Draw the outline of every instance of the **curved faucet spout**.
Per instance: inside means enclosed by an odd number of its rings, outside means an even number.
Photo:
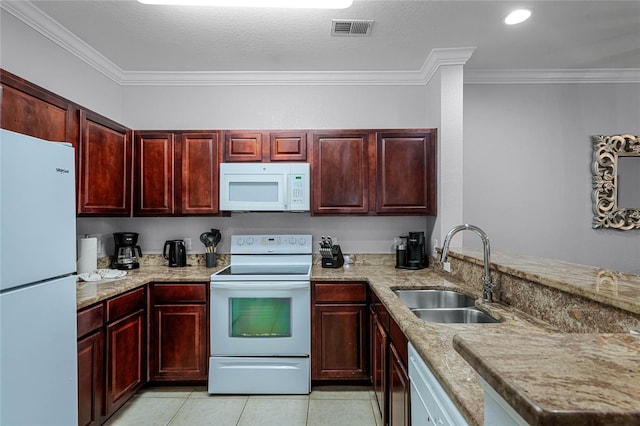
[[[453,227],[447,234],[443,243],[441,258],[441,262],[445,262],[448,254],[450,242],[453,236],[457,233],[464,230],[470,230],[476,233],[482,239],[483,247],[484,266],[483,283],[483,302],[490,303],[493,301],[493,289],[496,285],[491,282],[490,271],[490,243],[487,234],[477,226],[469,224],[464,224]]]

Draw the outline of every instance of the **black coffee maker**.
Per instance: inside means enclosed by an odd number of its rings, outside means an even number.
[[[424,232],[409,232],[409,236],[401,236],[399,243],[396,244],[396,268],[403,269],[409,269],[416,270],[428,267],[428,259],[425,250],[425,237]]]
[[[137,244],[139,234],[130,232],[113,233],[115,247],[115,251],[112,260],[112,267],[121,270],[130,270],[139,268],[138,256],[142,257],[141,248]],[[135,256],[137,251],[138,257]]]

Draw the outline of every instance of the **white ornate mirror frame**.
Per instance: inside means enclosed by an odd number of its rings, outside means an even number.
[[[602,136],[593,136],[593,162],[592,166],[593,182],[593,190],[592,194],[594,215],[593,220],[593,228],[611,228],[622,230],[640,229],[640,205],[636,208],[622,208],[618,206],[618,157],[640,157],[640,137],[629,134],[622,135]],[[640,190],[640,184],[636,187]]]

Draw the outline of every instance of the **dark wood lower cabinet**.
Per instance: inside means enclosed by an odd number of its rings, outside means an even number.
[[[407,366],[403,362],[394,344],[390,344],[389,349],[389,414],[388,418],[390,426],[406,426],[410,425],[410,383],[407,371]]]
[[[193,381],[206,382],[208,373],[208,324],[207,303],[208,287],[207,283],[156,283],[151,285],[151,317],[149,347],[149,380],[162,382],[173,381]]]
[[[89,335],[83,338],[78,341],[78,424],[82,426],[95,425],[101,424],[102,420],[104,396],[104,332],[100,330],[97,332]]]
[[[370,330],[372,336],[371,349],[371,380],[382,419],[384,425],[395,426],[411,426],[410,401],[410,381],[408,375],[408,340],[393,318],[389,315],[386,309],[371,289],[370,294]]]
[[[315,306],[315,314],[317,325],[315,339],[315,360],[312,375],[313,380],[330,379],[356,379],[360,380],[368,378],[364,348],[364,342],[366,318],[366,306],[337,306],[333,305],[325,306]]]
[[[371,330],[372,338],[371,355],[371,379],[373,388],[383,424],[387,424],[387,406],[386,402],[387,388],[387,356],[388,339],[386,331],[376,315],[371,315]]]
[[[366,352],[368,339],[366,293],[366,283],[360,282],[315,282],[312,287],[312,325],[311,376],[313,381],[352,380],[365,382],[369,380],[368,359]]]
[[[107,326],[107,373],[106,396],[106,409],[107,417],[114,413],[119,408],[139,389],[146,383],[146,331],[145,310],[140,310]]]
[[[104,411],[105,389],[104,383],[105,369],[105,355],[104,348],[105,342],[104,319],[104,304],[101,303],[81,310],[77,314],[77,326],[78,344],[77,348],[78,376],[78,424],[82,426],[102,424],[104,418]]]
[[[78,424],[82,426],[102,424],[114,413],[139,389],[147,382],[147,371],[146,354],[147,350],[146,285],[79,311],[77,315],[78,353]]]

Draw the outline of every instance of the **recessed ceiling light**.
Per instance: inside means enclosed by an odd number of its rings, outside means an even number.
[[[308,8],[331,9],[342,9],[350,7],[354,0],[138,0],[140,3],[158,5],[204,6],[235,7],[259,7],[282,8]]]
[[[521,23],[527,20],[531,15],[531,11],[526,9],[521,9],[510,12],[504,20],[504,23],[508,25],[513,25]]]

